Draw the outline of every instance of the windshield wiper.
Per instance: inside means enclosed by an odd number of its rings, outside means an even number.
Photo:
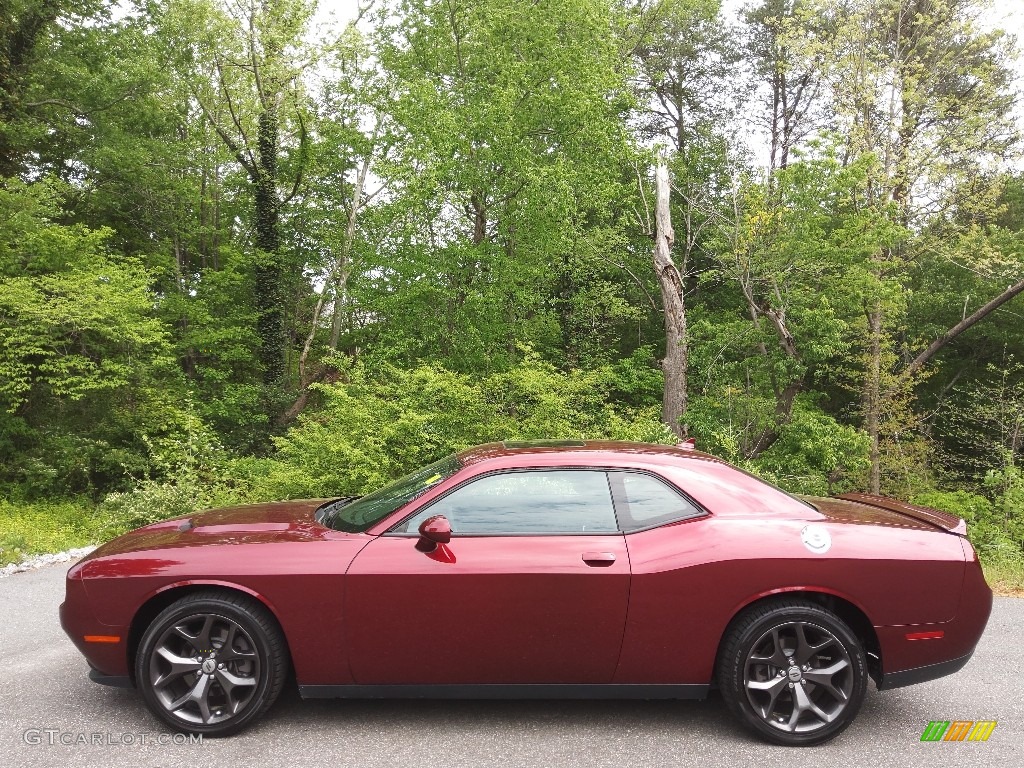
[[[334,519],[340,509],[360,498],[359,495],[339,498],[324,505],[315,514],[315,518],[317,522],[328,527],[334,528]]]

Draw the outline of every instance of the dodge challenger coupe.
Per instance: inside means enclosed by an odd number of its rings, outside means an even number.
[[[992,598],[962,519],[879,496],[849,494],[836,498],[797,498],[693,448],[633,442],[490,443],[449,456],[364,497],[270,503],[216,510],[148,525],[107,543],[68,570],[62,627],[87,659],[96,682],[136,687],[155,716],[176,730],[220,736],[248,726],[272,705],[292,671],[302,697],[597,698],[700,699],[716,686],[738,719],[766,739],[785,745],[814,745],[838,735],[858,714],[870,676],[881,691],[960,671],[972,654],[990,614]]]

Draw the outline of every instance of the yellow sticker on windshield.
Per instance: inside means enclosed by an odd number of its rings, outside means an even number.
[[[431,485],[437,482],[442,479],[442,474],[438,473],[425,480],[424,485],[427,486]]]

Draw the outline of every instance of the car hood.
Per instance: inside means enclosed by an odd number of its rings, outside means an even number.
[[[160,548],[267,541],[296,540],[314,538],[326,530],[313,520],[315,511],[330,499],[307,499],[236,506],[211,510],[165,520],[130,531],[101,546],[88,556],[87,560],[114,555]]]
[[[924,530],[941,530],[959,535],[966,535],[966,522],[960,518],[934,509],[899,501],[885,496],[854,493],[829,498],[808,496],[800,496],[819,510],[830,522],[908,528]]]

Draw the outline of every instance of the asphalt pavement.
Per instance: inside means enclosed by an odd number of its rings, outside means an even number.
[[[728,766],[930,766],[1023,766],[1024,753],[1024,599],[998,598],[987,630],[970,664],[961,672],[945,679],[881,693],[871,688],[857,721],[835,740],[821,747],[796,749],[768,745],[750,735],[731,718],[717,694],[702,702],[656,702],[304,701],[289,689],[265,718],[244,733],[229,738],[179,743],[148,713],[134,691],[103,687],[88,681],[86,663],[59,627],[57,609],[63,598],[65,564],[0,578],[0,766],[15,768],[42,766],[218,766],[402,767],[517,766],[621,766],[718,768]],[[988,742],[920,742],[921,733],[930,720],[998,720]]]

